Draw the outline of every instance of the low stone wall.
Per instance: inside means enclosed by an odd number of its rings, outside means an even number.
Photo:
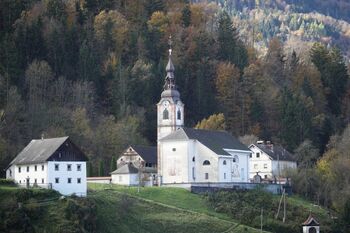
[[[281,194],[284,187],[285,189],[286,187],[286,193],[291,194],[291,186],[285,187],[283,185],[279,184],[268,184],[246,183],[196,183],[191,185],[191,192],[196,193],[201,193],[214,192],[222,190],[228,190],[226,191],[237,190],[251,190],[256,188],[260,188],[264,190],[273,194]]]
[[[87,177],[87,183],[95,183],[110,184],[112,179],[111,177]]]
[[[204,183],[164,183],[160,186],[163,187],[176,187],[183,188],[189,190],[194,193],[199,193],[214,192],[222,190],[228,190],[226,191],[237,190],[251,190],[256,188],[260,188],[264,190],[273,194],[281,194],[284,187],[286,190],[286,194],[287,192],[290,196],[292,194],[291,187],[292,186],[288,186],[281,184],[256,183],[246,183],[234,182],[230,183],[226,182],[220,183],[206,183],[202,182]]]

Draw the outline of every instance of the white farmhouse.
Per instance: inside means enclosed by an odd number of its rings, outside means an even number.
[[[46,188],[51,188],[59,192],[64,195],[68,195],[75,194],[79,196],[86,196],[87,191],[86,176],[86,164],[87,158],[83,152],[67,137],[41,139],[33,140],[17,155],[9,165],[6,171],[6,179],[12,179],[19,185],[27,187],[36,186]]]
[[[264,141],[258,141],[258,142],[249,146],[249,148],[252,152],[250,159],[250,169],[249,176],[251,180],[258,173],[264,180],[273,181],[281,178],[283,174],[283,170],[288,168],[295,169],[297,168],[297,164],[295,160],[293,155],[281,146],[275,145],[269,142],[264,143]]]
[[[227,132],[221,131],[201,130],[184,128],[184,105],[180,98],[180,94],[176,88],[174,72],[175,71],[171,56],[171,48],[169,51],[169,60],[166,69],[167,74],[165,78],[164,90],[161,94],[161,98],[157,106],[157,124],[158,146],[158,185],[175,184],[189,184],[205,182],[248,182],[249,176],[249,160],[250,150]]]

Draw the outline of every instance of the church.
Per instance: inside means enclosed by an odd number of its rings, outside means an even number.
[[[175,82],[175,69],[173,64],[171,55],[172,51],[170,47],[169,52],[169,59],[166,68],[166,74],[164,87],[161,96],[160,100],[157,104],[157,147],[148,147],[136,145],[132,145],[127,148],[118,160],[117,165],[118,169],[112,173],[112,183],[127,185],[138,185],[143,182],[146,182],[147,186],[157,185],[161,186],[172,185],[186,187],[190,187],[195,184],[208,183],[220,184],[239,183],[245,183],[249,182],[249,161],[252,151],[227,132],[223,131],[205,130],[188,128],[184,128],[185,106],[181,100],[180,95]]]
[[[172,51],[170,47],[169,52],[169,59],[166,68],[166,74],[164,88],[157,106],[157,182],[159,186],[166,185],[177,185],[181,184],[190,186],[196,183],[218,183],[241,182],[245,183],[249,181],[249,158],[252,152],[248,148],[227,132],[223,131],[203,130],[188,128],[184,128],[184,117],[185,105],[181,100],[180,95],[175,82],[175,69],[173,64],[171,55]]]

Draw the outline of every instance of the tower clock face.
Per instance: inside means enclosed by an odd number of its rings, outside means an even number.
[[[163,101],[163,106],[167,108],[169,105],[169,101],[165,100],[167,101]]]

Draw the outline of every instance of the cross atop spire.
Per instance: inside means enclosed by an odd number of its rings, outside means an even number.
[[[169,50],[169,56],[173,55],[172,54],[172,45],[173,43],[171,35],[170,35],[168,40]]]
[[[167,74],[165,80],[164,90],[169,90],[167,89],[174,90],[176,89],[175,82],[174,72],[175,70],[171,57],[172,57],[172,46],[173,42],[170,34],[168,42],[169,46],[169,59],[167,64],[166,69]]]

